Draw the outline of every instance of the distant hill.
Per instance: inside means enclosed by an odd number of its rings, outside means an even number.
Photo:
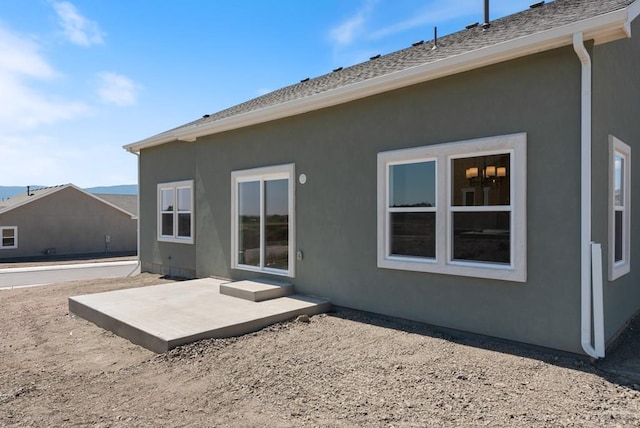
[[[106,186],[87,188],[85,190],[90,193],[116,194],[131,195],[137,194],[137,185],[133,184],[129,185]],[[0,200],[8,198],[19,194],[23,192],[26,192],[27,186],[0,186]],[[34,189],[39,188],[46,187],[48,186],[36,185],[29,186]]]
[[[97,194],[112,194],[135,195],[138,193],[138,186],[134,184],[129,185],[105,186],[88,188],[83,189],[90,193]]]

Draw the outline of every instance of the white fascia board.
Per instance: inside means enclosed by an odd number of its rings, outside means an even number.
[[[123,146],[124,149],[132,153],[138,153],[141,149],[155,146],[163,144],[168,142],[175,141],[179,139],[179,134],[172,132],[166,132],[129,144]]]
[[[640,0],[627,8],[559,27],[504,42],[437,61],[388,74],[299,99],[211,122],[196,124],[161,134],[124,146],[126,150],[137,153],[143,149],[178,140],[183,141],[195,141],[197,138],[283,118],[337,105],[416,84],[506,61],[572,44],[574,33],[583,32],[585,40],[593,40],[596,45],[629,36],[625,30],[632,15],[640,13]]]

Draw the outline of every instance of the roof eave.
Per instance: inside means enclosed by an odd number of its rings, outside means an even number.
[[[630,37],[630,22],[640,14],[640,0],[626,8],[580,21],[461,54],[430,63],[410,68],[295,100],[215,121],[196,124],[161,134],[124,146],[125,150],[136,153],[144,149],[175,141],[196,141],[197,138],[279,119],[341,104],[374,95],[455,74],[572,44],[574,33],[582,32],[585,40],[593,40],[596,45],[624,38]]]

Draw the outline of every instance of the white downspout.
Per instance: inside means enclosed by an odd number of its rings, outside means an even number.
[[[140,178],[141,174],[140,165],[141,161],[139,152],[137,153],[131,150],[127,150],[131,153],[137,156],[137,176],[138,180],[137,187],[138,188],[137,195],[137,264],[134,270],[127,276],[130,276],[137,272],[140,267],[141,269],[140,248],[140,214],[141,214],[140,207]]]
[[[599,358],[604,357],[604,330],[601,256],[599,244],[593,244],[591,240],[592,192],[591,185],[591,170],[592,96],[591,92],[592,80],[591,58],[584,45],[583,34],[579,32],[573,34],[573,47],[582,65],[581,90],[581,246],[581,344],[584,351],[593,358]],[[592,271],[592,259],[595,263]]]

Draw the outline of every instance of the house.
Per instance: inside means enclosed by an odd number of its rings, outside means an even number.
[[[24,193],[0,201],[0,231],[2,238],[0,249],[0,260],[3,261],[52,256],[123,254],[135,254],[137,247],[137,195],[94,195],[70,184],[37,189],[27,188]]]
[[[139,156],[140,190],[140,259],[143,270],[194,277],[214,276],[234,279],[287,278],[299,292],[329,297],[334,304],[471,332],[599,357],[640,307],[640,222],[633,221],[630,206],[640,199],[640,174],[632,173],[632,153],[640,143],[640,0],[556,0],[439,38],[297,83],[124,147]]]

